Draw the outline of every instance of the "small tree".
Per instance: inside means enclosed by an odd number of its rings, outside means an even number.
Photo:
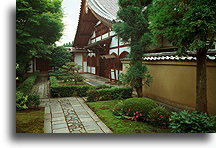
[[[73,81],[75,82],[76,85],[78,81],[79,82],[84,80],[84,77],[79,74],[79,70],[81,69],[81,66],[76,64],[77,63],[72,62],[68,62],[64,65],[63,65],[61,69],[62,71],[63,72],[69,75],[70,76],[62,76],[66,79],[64,80]]]
[[[138,97],[142,97],[143,96],[142,92],[143,80],[145,80],[145,84],[151,84],[149,83],[152,79],[145,65],[142,64],[144,53],[148,48],[150,43],[151,43],[151,36],[149,32],[148,26],[149,26],[147,18],[148,11],[146,7],[150,4],[151,0],[144,1],[142,0],[119,0],[119,4],[120,8],[117,14],[118,18],[120,19],[119,23],[115,24],[114,26],[114,30],[117,34],[122,40],[124,42],[129,42],[131,47],[130,58],[130,67],[125,75],[123,74],[121,80],[135,88],[137,93]]]
[[[152,32],[155,36],[156,39],[158,35],[163,35],[167,39],[174,45],[178,46],[178,54],[185,54],[189,51],[196,51],[197,55],[197,61],[196,80],[197,78],[196,87],[196,110],[204,112],[207,112],[207,108],[206,77],[206,55],[209,47],[213,46],[215,37],[216,29],[216,10],[215,12],[216,5],[215,1],[211,0],[153,0],[152,6],[151,6],[149,19],[151,23],[150,26]]]

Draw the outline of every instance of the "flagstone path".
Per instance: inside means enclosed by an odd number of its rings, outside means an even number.
[[[32,90],[32,92],[37,93],[41,98],[41,107],[45,107],[44,124],[44,133],[112,133],[112,132],[97,116],[85,103],[83,99],[83,98],[78,97],[56,98],[50,98],[49,95],[49,86],[48,77],[44,76],[40,76]]]

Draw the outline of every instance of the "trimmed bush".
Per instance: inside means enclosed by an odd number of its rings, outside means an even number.
[[[88,89],[92,86],[86,85],[59,85],[57,81],[57,78],[53,76],[51,78],[50,76],[51,91],[51,95],[54,97],[65,97],[78,96],[83,97],[87,95],[87,93]]]
[[[193,113],[188,113],[190,112],[183,110],[185,111],[178,112],[180,113],[173,112],[170,119],[170,124],[171,132],[176,133],[212,133],[216,132],[215,125],[215,116],[210,117],[205,113],[200,113],[196,111],[191,112]]]
[[[17,87],[17,91],[20,91],[24,93],[24,94],[28,94],[31,90],[36,80],[38,75],[39,75],[39,71],[34,72],[31,76],[30,76],[22,83]]]
[[[55,86],[51,87],[51,95],[54,97],[65,97],[78,96],[83,97],[87,95],[87,91],[89,88],[89,86],[87,85],[66,85],[64,86]]]
[[[99,97],[99,94],[97,90],[96,89],[92,89],[92,88],[88,90],[87,93],[87,100],[88,102],[92,102],[96,101]]]
[[[114,86],[108,85],[99,85],[94,87],[96,88],[94,89],[103,89],[112,88]]]
[[[51,87],[53,87],[58,86],[58,82],[56,77],[55,76],[51,76],[50,79],[50,83]]]
[[[19,110],[28,109],[27,105],[25,104],[27,104],[28,96],[21,92],[22,91],[17,91],[16,94],[16,110]]]
[[[132,97],[132,88],[128,87],[123,87],[119,88],[112,88],[100,89],[96,91],[99,93],[99,97],[98,100],[111,100],[122,99],[126,99]]]
[[[124,102],[121,102],[121,105],[118,105],[117,108],[114,108],[114,115],[116,112],[120,112],[124,113],[121,115],[125,116],[132,117],[133,120],[143,121],[147,120],[149,113],[152,109],[157,107],[157,105],[153,100],[145,98],[131,98],[127,99],[122,101]]]
[[[36,107],[37,108],[40,104],[40,96],[36,94],[29,94],[28,97],[27,104],[28,108]]]
[[[166,108],[162,106],[158,106],[158,107],[152,109],[149,113],[147,120],[149,122],[153,125],[161,127],[168,127],[169,123],[169,118],[171,114]]]

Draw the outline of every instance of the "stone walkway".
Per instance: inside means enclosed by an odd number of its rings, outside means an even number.
[[[113,85],[109,83],[107,83],[111,81],[107,78],[106,78],[99,76],[91,74],[85,73],[84,74],[80,74],[84,77],[85,77],[85,82],[90,84],[91,85],[95,86],[102,85],[111,85],[115,87],[119,87],[117,85]]]
[[[37,94],[40,95],[41,99],[41,107],[45,107],[45,114],[44,119],[45,117],[44,126],[44,133],[112,133],[112,132],[97,116],[85,103],[83,99],[83,98],[78,97],[56,98],[49,98],[49,86],[48,77],[44,76],[40,76],[42,77],[39,77],[35,85],[32,90],[32,92]]]
[[[45,117],[44,132],[47,133],[112,133],[112,132],[97,116],[89,107],[85,104],[83,99],[78,97],[67,97],[69,98],[48,99],[46,103],[45,110]]]

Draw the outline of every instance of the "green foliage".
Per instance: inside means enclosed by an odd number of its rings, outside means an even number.
[[[112,114],[113,106],[119,102],[119,100],[112,100],[108,101],[101,101],[91,102],[87,102],[88,105],[97,115],[112,131],[114,133],[168,133],[169,131],[169,129],[161,129],[160,127],[156,127],[151,125],[144,122],[136,122],[129,120],[124,120],[117,118]]]
[[[27,95],[23,95],[25,94],[20,91],[16,91],[16,110],[21,110],[28,109],[27,105],[26,105],[28,98],[28,96]]]
[[[179,53],[184,53],[188,50],[197,50],[205,48],[207,41],[209,41],[209,46],[212,47],[214,41],[216,30],[216,11],[215,13],[216,4],[214,1],[204,0],[198,0],[194,1],[190,0],[189,1],[173,0],[153,0],[153,3],[150,9],[149,19],[151,23],[150,28],[156,39],[158,35],[162,35],[172,43],[172,44],[177,46],[179,50]]]
[[[36,94],[29,94],[28,97],[27,104],[28,108],[33,108],[31,107],[35,108],[36,107],[37,109],[40,104],[40,96]]]
[[[28,67],[29,61],[32,60],[32,57],[46,57],[50,55],[52,49],[55,42],[59,40],[62,35],[63,28],[63,24],[62,20],[63,14],[61,7],[62,0],[33,0],[35,1],[29,0],[17,0],[16,3],[17,7],[16,12],[16,53],[17,61],[20,65],[20,73],[25,72]]]
[[[55,97],[65,97],[78,96],[83,97],[87,95],[87,92],[90,87],[91,86],[85,85],[62,85],[64,86],[59,85],[57,80],[56,77],[52,76],[53,77],[50,77],[51,90],[50,91],[52,96]]]
[[[39,71],[34,72],[31,76],[30,76],[21,84],[17,87],[17,90],[23,92],[24,94],[28,94],[31,90],[36,80],[38,75],[39,75]]]
[[[91,87],[87,93],[87,101],[91,101],[112,100],[117,100],[130,98],[132,95],[132,88],[128,87],[114,88],[109,88],[112,86],[102,85],[101,86]]]
[[[94,89],[103,89],[112,88],[114,86],[108,85],[99,85],[94,87],[96,88]]]
[[[149,113],[147,120],[149,122],[153,125],[161,127],[168,127],[169,125],[169,118],[171,114],[165,107],[159,106],[157,107],[152,109]]]
[[[87,90],[88,92],[89,86],[87,85],[66,85],[62,86],[51,86],[51,95],[54,97],[65,97],[78,96],[83,97],[87,95]]]
[[[99,99],[99,94],[97,90],[94,88],[92,88],[88,90],[87,93],[87,100],[88,102],[92,102],[97,101],[98,97]]]
[[[96,99],[98,100],[111,100],[122,99],[126,99],[132,97],[132,88],[128,87],[122,87],[118,88],[112,88],[100,89],[96,91],[99,93],[99,98]]]
[[[131,98],[124,100],[118,105],[114,108],[113,112],[125,117],[126,116],[131,117],[132,120],[145,121],[146,121],[149,114],[149,113],[152,109],[157,107],[157,105],[153,100],[145,98]]]
[[[68,43],[63,44],[64,47],[72,47],[72,44],[74,44],[70,42]]]
[[[121,84],[128,84],[132,87],[139,87],[140,85],[140,83],[136,80],[138,79],[142,79],[145,84],[145,85],[150,86],[150,85],[152,82],[153,78],[149,73],[148,68],[147,70],[146,66],[142,65],[142,63],[140,62],[135,63],[131,68],[130,66],[127,70],[127,73],[123,74],[120,75],[120,79],[119,79]]]
[[[120,9],[117,13],[117,15],[119,19],[119,23],[114,24],[113,29],[122,40],[124,42],[129,42],[131,47],[130,55],[130,67],[126,74],[122,76],[121,80],[123,84],[128,84],[132,87],[135,87],[138,95],[139,97],[142,96],[142,82],[144,78],[145,84],[149,85],[152,79],[145,65],[142,65],[142,63],[145,51],[147,51],[148,50],[151,43],[151,34],[148,29],[149,23],[147,19],[148,10],[147,7],[150,4],[151,0],[144,1],[136,0],[130,1],[132,0],[119,0],[119,5]]]
[[[53,87],[58,86],[58,82],[56,77],[55,76],[51,76],[50,79],[50,86]]]
[[[72,57],[71,53],[65,48],[62,46],[57,46],[59,47],[55,47],[52,51],[51,56],[52,66],[56,68],[60,68],[61,67],[66,63],[71,61],[71,57]]]
[[[75,62],[68,62],[64,65],[63,65],[61,69],[62,73],[66,74],[68,76],[62,76],[61,78],[65,81],[72,81],[70,82],[74,81],[76,84],[76,82],[80,82],[84,80],[84,77],[83,76],[79,74],[79,70],[81,69],[81,66],[76,64]]]
[[[216,132],[215,123],[215,116],[210,117],[205,113],[200,113],[196,111],[194,111],[191,113],[190,113],[187,111],[182,111],[178,113],[173,112],[170,119],[170,124],[171,132],[176,133],[212,133]]]

